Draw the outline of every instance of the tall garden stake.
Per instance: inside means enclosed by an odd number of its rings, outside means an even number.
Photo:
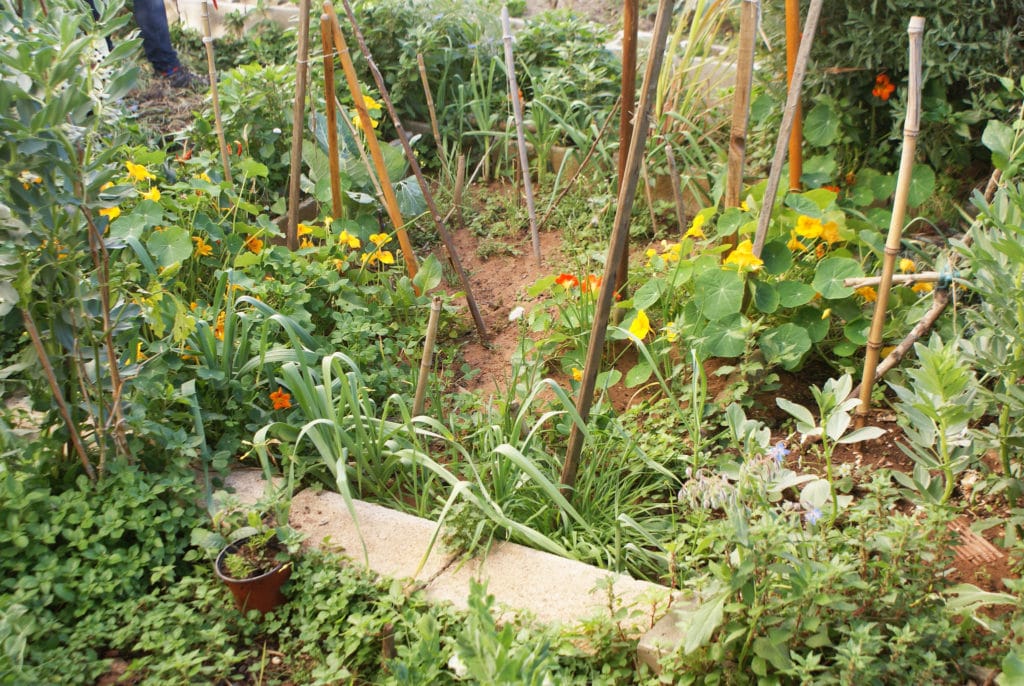
[[[412,412],[413,416],[422,415],[425,403],[425,398],[438,326],[441,307],[441,298],[434,296],[430,310],[421,363],[418,375]]]
[[[914,163],[921,110],[921,82],[924,17],[913,16],[908,23],[909,47],[909,62],[907,107],[900,164],[888,235],[884,251],[881,279],[877,291],[877,298],[868,339],[863,376],[860,389],[860,404],[857,410],[858,422],[862,424],[870,408],[871,393],[881,349],[888,300],[897,256],[900,248],[902,231]]]
[[[627,159],[633,132],[635,110],[639,5],[639,0],[624,0],[623,7],[622,74],[620,97],[621,108],[619,122],[618,187],[621,191],[627,166]],[[628,278],[629,260],[628,239],[627,235],[627,244],[622,253],[615,278],[616,291],[624,297],[625,285]]]
[[[672,0],[660,0],[633,134],[627,158],[626,173],[618,194],[616,213],[601,286],[598,294],[582,379],[576,402],[576,409],[584,425],[588,419],[593,400],[615,288],[614,280],[621,257],[626,248],[631,214],[639,178],[640,169],[650,124],[651,109],[664,57],[666,39],[671,21]],[[565,461],[561,474],[561,483],[566,490],[574,487],[584,438],[583,431],[579,425],[573,423],[570,433]]]
[[[736,84],[733,98],[724,201],[725,208],[739,207],[741,200],[745,159],[746,136],[749,118],[749,109],[752,86],[755,47],[757,36],[757,27],[760,4],[759,0],[743,0],[740,19],[739,50],[736,71]],[[729,236],[722,239],[729,244],[735,244],[735,236]]]
[[[429,115],[432,133],[435,141],[442,170],[442,174],[444,178],[448,178],[448,168],[447,157],[441,137],[437,118],[435,105],[429,83],[424,60],[422,53],[417,53],[417,62]]]
[[[531,239],[537,265],[540,266],[542,258],[540,247],[538,226],[527,150],[524,129],[522,104],[515,72],[509,11],[507,6],[503,5],[501,14],[504,48],[509,96],[512,103],[517,135],[517,140],[523,184],[527,207],[531,233]],[[545,163],[543,159],[538,163]]]
[[[404,221],[398,206],[398,201],[388,174],[382,151],[373,127],[373,123],[366,106],[347,44],[332,5],[328,2],[324,2],[324,9],[329,19],[334,40],[334,48],[338,52],[345,77],[358,117],[359,122],[379,179],[385,209],[394,227],[402,252],[407,272],[410,278],[416,275],[418,267],[412,245],[404,226]]]
[[[293,119],[290,161],[289,193],[286,238],[288,248],[295,251],[298,247],[298,215],[300,200],[300,186],[306,88],[308,69],[308,48],[310,0],[299,0],[299,11],[298,46],[296,66],[296,84],[293,108]]]
[[[792,79],[800,43],[799,22],[800,15],[799,6],[799,0],[785,0],[785,20],[787,71],[787,86],[792,88]],[[789,169],[790,191],[799,191],[801,187],[802,165],[802,117],[801,106],[798,100],[794,117],[794,122],[789,140]]]
[[[822,5],[822,0],[811,0],[788,92],[787,100],[761,207],[753,245],[753,254],[759,257],[763,248],[780,180],[782,168],[786,155],[788,143],[799,103],[802,84]]]
[[[329,158],[330,180],[332,199],[332,209],[333,217],[338,218],[343,216],[343,209],[341,193],[339,151],[337,129],[337,108],[335,95],[334,64],[335,53],[333,46],[329,17],[325,12],[321,17],[320,24],[323,53],[325,93],[325,107]]]
[[[203,41],[205,48],[211,93],[211,101],[213,110],[215,126],[225,179],[229,184],[233,184],[229,161],[229,155],[223,125],[219,102],[211,22],[209,12],[209,0],[203,0],[203,22],[204,34]]]
[[[481,316],[471,289],[471,285],[459,258],[457,249],[434,200],[432,193],[409,141],[409,137],[397,114],[385,83],[368,47],[348,0],[341,0],[354,34],[387,110],[412,171],[421,189],[432,219],[446,249],[451,263],[459,278],[464,290],[467,303],[479,335],[483,340],[488,338],[486,326]],[[329,1],[325,0],[325,7],[329,6]],[[333,15],[333,6],[328,12]]]

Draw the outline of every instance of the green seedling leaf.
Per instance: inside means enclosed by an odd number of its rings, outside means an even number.
[[[982,135],[982,142],[992,153],[992,160],[993,166],[1004,172],[1008,169],[1011,157],[1014,137],[1013,128],[999,120],[989,120]]]
[[[767,362],[774,364],[780,364],[784,368],[791,371],[800,366],[806,354],[812,348],[812,342],[806,331],[794,323],[786,323],[765,332],[759,339],[759,344]]]
[[[879,427],[861,427],[837,440],[838,443],[847,444],[876,439],[885,434],[886,430]]]

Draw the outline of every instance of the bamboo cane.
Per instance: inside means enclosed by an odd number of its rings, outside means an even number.
[[[636,87],[639,10],[639,0],[624,0],[623,7],[622,78],[620,97],[621,107],[619,123],[618,182],[618,191],[621,191],[628,164],[628,155],[634,130],[634,118],[636,111]],[[627,243],[622,253],[615,276],[616,292],[625,297],[625,284],[628,279],[629,263],[628,235]]]
[[[428,322],[422,359],[418,375],[412,413],[414,417],[423,414],[426,392],[439,319],[441,307],[441,298],[435,296],[432,301]]]
[[[800,43],[799,22],[800,15],[799,0],[786,0],[785,5],[787,60],[787,87],[792,88],[793,75]],[[789,172],[790,190],[798,192],[801,188],[802,164],[802,117],[801,106],[798,100],[794,117],[794,122],[789,141]]]
[[[334,62],[335,53],[331,33],[329,16],[324,12],[320,18],[321,38],[323,53],[325,93],[325,107],[327,126],[327,136],[329,155],[330,179],[332,198],[332,213],[335,218],[343,217],[343,211],[341,191],[339,154],[337,130],[337,110],[335,97]]]
[[[615,289],[614,279],[621,256],[626,247],[631,214],[640,174],[640,169],[650,123],[651,108],[664,56],[665,43],[671,19],[672,0],[660,0],[637,115],[637,120],[627,159],[625,182],[619,189],[615,219],[606,259],[602,283],[595,305],[595,312],[584,367],[583,377],[576,401],[576,410],[583,423],[587,423],[592,403]],[[575,483],[584,436],[579,425],[574,423],[571,428],[565,461],[561,473],[561,482],[565,489],[572,489]]]
[[[666,160],[672,187],[678,230],[682,236],[686,231],[685,206],[682,192],[681,179],[677,167],[671,140],[665,137],[665,146]]]
[[[869,335],[860,394],[860,404],[857,410],[858,423],[863,423],[870,409],[872,388],[879,359],[888,302],[895,264],[899,250],[919,131],[924,17],[913,16],[908,23],[909,47],[909,75],[907,109],[904,131],[904,139],[889,231],[885,247],[881,278]]]
[[[441,137],[433,98],[429,83],[424,60],[422,53],[417,53],[417,59],[418,67],[428,109],[432,132],[437,150],[442,169],[442,174],[446,179],[448,175],[448,166],[446,153]]]
[[[740,19],[739,50],[736,71],[736,85],[733,99],[724,201],[725,208],[739,207],[741,199],[745,158],[746,136],[749,118],[749,109],[753,78],[754,58],[759,10],[759,0],[743,0]],[[734,245],[737,239],[733,236],[723,237],[723,244]]]
[[[538,266],[542,263],[538,226],[524,128],[522,104],[519,95],[514,62],[510,18],[507,6],[503,5],[501,15],[508,87],[516,126],[518,150],[522,174],[522,179],[528,213],[534,255]]]
[[[51,363],[46,351],[34,320],[29,310],[22,308],[22,315],[26,330],[29,334],[44,374],[49,384],[59,411],[68,429],[70,440],[88,478],[92,481],[96,481],[96,473],[90,462],[78,429],[73,420],[70,409],[61,390]]]
[[[211,101],[213,110],[215,126],[225,180],[230,184],[233,184],[232,176],[229,163],[229,153],[227,147],[219,101],[213,43],[212,30],[209,12],[209,0],[203,0],[203,22],[204,34],[203,41],[205,49],[211,93]]]
[[[894,274],[891,278],[891,283],[895,283],[905,285],[913,285],[919,283],[934,283],[940,281],[942,277],[940,273],[936,271],[925,271],[912,274]],[[882,277],[878,276],[871,277],[857,277],[844,279],[843,285],[847,287],[858,288],[866,286],[876,287],[882,282]]]
[[[752,249],[754,255],[760,257],[766,237],[780,181],[782,167],[786,157],[787,145],[796,115],[802,85],[822,6],[822,0],[811,0],[806,19],[788,93],[787,100],[763,199]]]
[[[463,191],[465,186],[466,178],[466,158],[464,154],[459,154],[457,161],[457,166],[453,199],[453,204],[458,225],[460,229],[464,229],[465,225],[462,210]]]
[[[301,156],[304,128],[303,123],[304,119],[307,75],[308,71],[308,49],[310,0],[299,0],[299,14],[298,45],[296,67],[296,86],[293,107],[293,120],[290,159],[290,169],[288,211],[288,220],[286,230],[286,242],[290,250],[298,249],[298,211],[300,200]]]
[[[474,298],[470,282],[461,264],[457,249],[440,213],[429,186],[409,142],[409,138],[395,109],[386,85],[367,45],[348,0],[341,0],[351,27],[392,122],[395,127],[398,139],[404,151],[411,170],[420,187],[436,229],[448,253],[448,257],[462,284],[467,303],[479,335],[485,341],[488,337],[488,333]],[[329,0],[325,0],[325,5],[330,5]],[[333,6],[329,12],[333,15]]]
[[[383,195],[385,209],[395,229],[402,252],[407,272],[410,278],[415,276],[418,267],[413,249],[407,233],[404,228],[404,223],[393,187],[389,177],[381,148],[373,127],[373,123],[366,106],[348,47],[332,5],[328,0],[323,6],[331,25],[335,48],[338,52],[347,84],[355,106],[367,146],[374,164]]]

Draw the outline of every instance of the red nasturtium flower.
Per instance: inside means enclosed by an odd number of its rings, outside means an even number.
[[[556,276],[555,283],[562,286],[567,289],[573,288],[579,285],[579,282],[576,276],[567,273],[563,273]]]
[[[884,101],[887,101],[894,91],[896,86],[892,83],[887,75],[883,73],[875,77],[875,86],[872,91],[872,95]]]
[[[285,392],[283,388],[279,387],[277,391],[270,393],[270,398],[273,404],[273,410],[279,410],[288,409],[292,406],[290,393]]]

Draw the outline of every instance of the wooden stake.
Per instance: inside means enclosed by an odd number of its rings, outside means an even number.
[[[740,205],[744,174],[746,135],[749,118],[749,109],[753,77],[754,58],[759,10],[759,0],[743,0],[741,12],[736,84],[733,103],[728,154],[726,186],[723,205],[728,209]],[[736,236],[723,237],[723,243],[731,246],[736,244]]]
[[[587,423],[592,403],[615,289],[614,278],[627,242],[631,214],[636,192],[650,121],[651,109],[664,56],[664,50],[670,22],[673,0],[660,0],[638,110],[636,126],[629,148],[624,184],[620,187],[611,239],[606,258],[602,284],[595,305],[595,312],[584,367],[583,377],[577,398],[576,409],[583,422]],[[561,474],[561,482],[566,490],[574,488],[584,436],[579,426],[573,423],[570,433],[566,457]]]
[[[508,87],[513,109],[516,126],[518,148],[522,175],[522,179],[529,219],[534,256],[539,267],[542,263],[542,257],[540,247],[538,226],[524,128],[522,104],[519,95],[514,63],[510,19],[507,6],[503,5],[501,15]]]
[[[306,87],[308,68],[308,47],[310,0],[299,0],[298,52],[296,66],[296,86],[293,107],[293,120],[290,161],[290,174],[288,212],[288,220],[286,230],[286,242],[290,250],[298,250],[298,212],[300,201],[301,155],[304,130],[304,122]]]
[[[327,134],[332,200],[332,209],[333,217],[338,218],[343,217],[343,210],[341,190],[339,152],[337,130],[337,121],[336,90],[334,76],[334,62],[335,52],[332,39],[329,16],[325,13],[321,15],[320,23],[323,52],[325,95],[325,107],[327,127]]]
[[[464,154],[459,154],[457,161],[457,167],[453,200],[456,220],[460,229],[464,229],[465,227],[462,211],[462,196],[466,179],[466,158]]]
[[[447,158],[440,132],[433,98],[429,83],[424,60],[422,53],[417,53],[417,59],[418,67],[424,92],[433,135],[435,142],[442,169],[442,174],[446,179],[448,175]]]
[[[228,183],[233,185],[232,176],[229,163],[229,153],[227,147],[219,102],[212,32],[209,10],[209,0],[203,0],[203,18],[204,34],[203,41],[205,48],[211,93],[211,101],[213,110],[215,126],[225,179]]]
[[[801,40],[799,31],[800,5],[799,0],[786,0],[785,4],[787,59],[787,85],[791,90],[794,70]],[[801,191],[802,161],[802,117],[801,106],[798,99],[792,129],[789,140],[789,190],[794,191]]]
[[[416,257],[407,233],[404,228],[404,221],[399,209],[397,198],[390,180],[381,148],[373,127],[373,121],[368,112],[346,41],[341,31],[333,6],[329,1],[325,1],[323,6],[331,25],[335,48],[338,52],[346,81],[356,109],[363,134],[378,176],[383,197],[385,209],[394,227],[402,251],[407,273],[411,279],[416,275],[418,268]]]
[[[677,167],[672,145],[671,138],[665,137],[665,152],[669,175],[671,181],[678,228],[681,237],[687,230],[687,224],[685,214],[685,207],[682,193],[681,180]]]
[[[766,237],[785,159],[789,139],[799,102],[802,84],[822,5],[822,0],[811,0],[791,81],[785,109],[776,144],[774,155],[758,220],[758,224],[753,244],[753,254],[760,257]]]
[[[409,138],[395,110],[385,83],[377,66],[373,59],[348,0],[341,0],[354,34],[390,117],[411,169],[418,182],[439,235],[444,243],[453,267],[459,277],[464,290],[468,306],[481,339],[487,340],[488,333],[474,298],[469,280],[462,267],[455,244],[438,209],[432,193],[409,142]],[[327,0],[324,5],[330,5]]]
[[[436,338],[441,307],[441,298],[435,296],[432,302],[428,322],[422,358],[418,376],[412,412],[413,416],[418,416],[423,413],[426,392],[432,361],[433,350]]]
[[[618,167],[618,192],[621,192],[628,164],[628,156],[634,131],[634,118],[636,111],[636,86],[639,9],[639,0],[624,0],[623,9],[622,78],[620,97],[621,106],[620,117]],[[622,252],[615,276],[615,288],[621,297],[625,297],[625,285],[628,278],[629,262],[628,236],[626,236],[627,245]]]
[[[887,307],[896,260],[900,248],[902,231],[914,162],[921,110],[921,84],[924,17],[913,16],[908,23],[909,47],[909,76],[906,120],[903,133],[904,137],[896,190],[889,230],[884,252],[881,278],[867,345],[864,369],[860,391],[860,404],[857,410],[857,424],[863,424],[870,409],[872,388],[874,383],[882,343]]]

